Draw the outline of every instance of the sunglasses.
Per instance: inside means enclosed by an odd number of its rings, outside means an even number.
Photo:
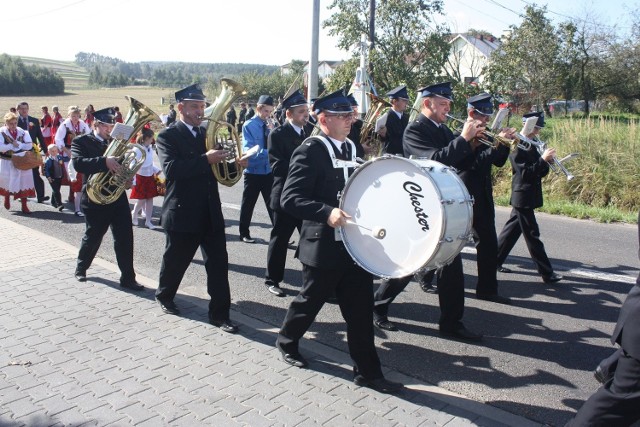
[[[335,117],[342,120],[354,120],[356,116],[354,113],[339,113],[335,114],[325,114],[326,117]]]

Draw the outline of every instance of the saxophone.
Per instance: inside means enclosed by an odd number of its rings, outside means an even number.
[[[237,130],[222,119],[224,114],[235,100],[240,96],[246,94],[244,86],[230,79],[223,78],[221,81],[221,91],[212,104],[205,109],[202,119],[207,122],[206,141],[206,149],[224,150],[228,150],[229,154],[223,162],[211,165],[215,177],[218,182],[226,186],[230,187],[234,185],[241,179],[244,168],[235,160],[242,155],[242,145]],[[229,129],[229,137],[220,133],[224,129]]]
[[[91,175],[88,180],[86,187],[88,196],[91,201],[100,205],[110,204],[116,201],[126,189],[127,182],[133,179],[140,168],[144,163],[146,156],[145,150],[138,144],[131,144],[126,140],[112,139],[104,154],[105,157],[116,157],[121,166],[118,172],[103,172]],[[147,122],[160,120],[159,116],[143,104],[131,97],[125,96],[130,103],[130,109],[123,124],[133,126],[133,131],[131,135],[136,135]]]

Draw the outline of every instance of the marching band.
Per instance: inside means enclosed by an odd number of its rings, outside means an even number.
[[[467,98],[467,116],[454,131],[447,124],[454,94],[449,81],[421,87],[410,120],[408,88],[402,85],[387,92],[388,101],[376,99],[376,112],[360,120],[355,99],[342,89],[313,100],[310,107],[301,90],[291,91],[280,104],[280,123],[269,120],[275,104],[271,95],[260,96],[254,117],[240,113],[244,145],[236,150],[216,141],[202,124],[222,119],[206,115],[206,98],[198,84],[176,91],[177,121],[159,133],[156,150],[167,184],[160,222],[166,233],[166,244],[155,297],[163,313],[180,315],[174,297],[197,248],[203,250],[210,301],[208,322],[225,332],[236,333],[240,328],[229,319],[231,301],[224,220],[218,190],[220,165],[235,163],[236,182],[244,170],[244,189],[239,228],[241,241],[253,243],[249,230],[254,203],[262,192],[273,225],[269,242],[264,283],[271,294],[282,298],[286,255],[295,228],[300,235],[296,256],[302,264],[302,286],[291,302],[275,342],[284,362],[301,369],[310,365],[297,347],[325,302],[335,297],[345,320],[348,346],[353,362],[353,383],[384,393],[399,393],[404,386],[384,378],[374,341],[374,328],[393,332],[400,328],[387,318],[391,304],[416,275],[432,274],[436,279],[440,309],[439,330],[441,337],[468,342],[482,341],[482,334],[463,324],[465,297],[461,251],[465,245],[475,243],[477,267],[476,298],[494,303],[511,304],[511,300],[498,292],[497,272],[511,272],[503,263],[522,233],[543,282],[551,285],[563,279],[552,267],[544,249],[533,210],[542,205],[541,179],[553,168],[572,178],[554,151],[536,138],[545,123],[542,113],[524,114],[525,133],[489,121],[494,114],[492,95],[483,93]],[[107,228],[112,228],[122,287],[136,291],[144,289],[135,280],[131,214],[126,191],[145,156],[126,144],[116,154],[109,150],[117,114],[112,107],[93,112],[93,130],[80,120],[78,107],[73,107],[53,138],[62,155],[54,150],[50,170],[75,168],[83,185],[77,190],[86,225],[75,272],[77,281],[84,281]],[[513,173],[511,215],[499,236],[496,232],[491,169],[503,166],[509,159]],[[5,117],[8,127],[0,135],[3,145],[0,175],[9,174],[11,155],[33,148],[27,133],[15,131],[15,115]],[[115,181],[122,187],[109,199],[95,200],[107,188],[90,188],[113,186]],[[396,224],[389,224],[381,213],[391,202]],[[239,94],[234,93],[213,116],[221,116]],[[24,194],[16,190],[26,212]],[[64,171],[58,171],[55,179],[63,179]],[[236,126],[227,127],[231,138]],[[374,293],[374,279],[381,281]],[[110,179],[97,180],[101,173]]]

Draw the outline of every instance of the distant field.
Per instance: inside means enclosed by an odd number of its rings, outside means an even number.
[[[62,96],[0,97],[0,111],[2,115],[19,102],[26,101],[31,105],[30,114],[36,117],[40,117],[40,106],[44,105],[48,106],[50,112],[53,105],[57,105],[62,115],[66,117],[67,108],[72,105],[78,106],[83,110],[90,103],[97,109],[113,106],[119,106],[122,113],[126,115],[129,105],[125,97],[127,95],[134,98],[143,103],[159,115],[168,113],[168,104],[161,104],[161,97],[166,99],[174,93],[175,89],[148,87],[132,86],[123,88],[93,89],[86,89],[70,91]]]
[[[83,68],[71,61],[63,61],[39,58],[28,57],[22,56],[21,58],[24,63],[28,65],[35,65],[52,69],[64,79],[66,91],[81,89],[86,89],[89,77],[89,73]]]

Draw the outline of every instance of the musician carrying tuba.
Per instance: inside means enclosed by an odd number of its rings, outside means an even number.
[[[405,85],[401,85],[389,91],[386,95],[389,97],[390,107],[384,115],[381,115],[375,124],[375,128],[381,141],[382,145],[381,151],[385,154],[403,155],[402,139],[404,131],[408,124],[409,120],[409,116],[406,112],[409,100],[409,96]]]
[[[125,288],[137,291],[144,289],[136,280],[133,264],[133,237],[131,216],[128,199],[123,190],[118,193],[110,191],[109,177],[120,176],[126,166],[122,155],[109,150],[110,135],[115,123],[115,110],[111,107],[94,112],[94,132],[77,137],[72,142],[71,148],[73,165],[76,171],[84,174],[84,181],[81,205],[84,212],[86,224],[85,234],[81,242],[75,274],[77,281],[85,281],[87,272],[99,248],[106,231],[111,228],[113,236],[116,259],[121,272],[120,285]],[[94,201],[89,195],[89,182],[95,176],[103,177],[95,182],[105,183],[104,187],[113,199],[110,203],[100,203],[105,200]]]

